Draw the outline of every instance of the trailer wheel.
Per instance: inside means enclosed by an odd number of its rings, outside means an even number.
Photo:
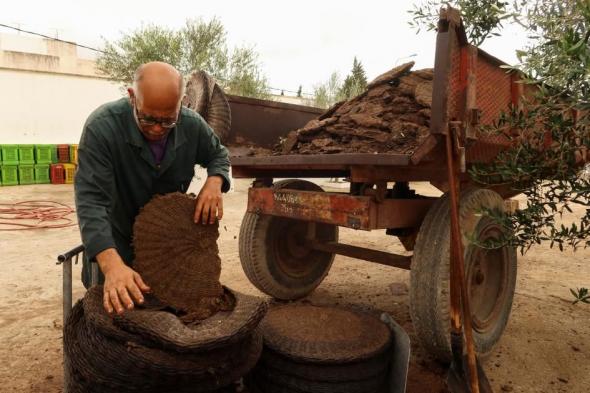
[[[263,292],[278,299],[289,300],[300,298],[314,290],[322,281],[328,273],[334,259],[334,254],[313,250],[304,245],[308,227],[311,223],[293,219],[246,212],[241,225],[239,239],[239,253],[242,266],[245,273],[251,283]],[[277,182],[273,185],[273,189],[290,189],[310,191],[323,191],[320,187],[313,183],[303,180],[291,179]],[[316,223],[316,239],[322,241],[338,241],[338,227],[333,225]]]
[[[482,240],[493,238],[499,238],[506,229],[496,223],[490,218],[478,213],[483,207],[504,210],[503,200],[494,190],[474,189],[462,193],[460,201],[460,217],[465,259],[465,272],[467,279],[467,288],[470,298],[475,346],[478,353],[483,356],[489,354],[504,332],[511,310],[515,288],[517,268],[517,260],[514,248],[506,246],[497,249],[489,250],[478,247],[469,240],[475,238]],[[449,297],[450,247],[450,214],[449,197],[446,193],[430,209],[423,222],[416,241],[411,273],[410,308],[413,324],[417,335],[423,346],[440,361],[447,363],[451,361],[450,336],[450,301]]]

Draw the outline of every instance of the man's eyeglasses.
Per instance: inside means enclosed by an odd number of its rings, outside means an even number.
[[[178,124],[178,119],[173,121],[167,120],[158,120],[151,117],[141,116],[138,111],[136,105],[133,105],[134,107],[135,114],[141,126],[152,126],[159,125],[163,128],[169,129],[174,127]]]

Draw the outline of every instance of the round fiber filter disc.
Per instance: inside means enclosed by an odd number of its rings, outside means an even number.
[[[215,80],[204,71],[196,71],[191,74],[186,84],[185,93],[183,100],[183,105],[197,112],[204,118],[206,117],[209,104],[211,100],[214,84],[215,86]]]
[[[213,305],[220,304],[224,291],[219,281],[221,270],[221,263],[217,242],[219,234],[218,223],[210,224],[195,223],[193,219],[196,205],[196,198],[178,192],[155,197],[145,205],[137,217],[134,226],[134,245],[136,258],[134,267],[158,299],[166,304],[183,311],[210,314],[214,311],[206,311]]]
[[[300,362],[323,363],[343,363],[354,362],[375,357],[387,350],[391,342],[391,333],[388,327],[377,318],[368,314],[355,310],[337,307],[329,307],[299,304],[282,306],[270,310],[261,325],[266,346],[284,356]]]
[[[204,71],[195,71],[191,75],[186,85],[185,94],[183,101],[183,105],[199,113],[220,139],[222,142],[226,142],[230,132],[231,124],[231,112],[229,103],[223,90],[216,82],[214,78],[209,75]]]

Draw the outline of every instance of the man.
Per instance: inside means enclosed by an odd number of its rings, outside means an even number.
[[[133,87],[128,89],[128,97],[101,106],[91,114],[85,124],[79,145],[78,168],[75,179],[75,198],[81,234],[87,257],[84,262],[82,280],[87,288],[90,282],[90,260],[96,259],[102,273],[100,279],[104,284],[104,306],[106,311],[120,313],[144,302],[143,293],[149,292],[149,287],[131,267],[133,262],[132,233],[133,223],[139,211],[154,195],[187,190],[193,176],[195,164],[207,167],[208,177],[197,198],[194,220],[212,224],[223,215],[222,194],[230,188],[228,153],[212,130],[198,114],[181,106],[184,85],[182,75],[171,65],[159,61],[141,65],[135,73]]]

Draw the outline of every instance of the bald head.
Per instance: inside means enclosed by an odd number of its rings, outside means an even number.
[[[139,101],[141,106],[145,106],[156,111],[164,111],[174,110],[178,107],[183,94],[183,87],[184,85],[182,76],[172,65],[162,62],[150,62],[140,66],[136,71],[134,77],[133,90],[135,95]]]
[[[127,88],[133,108],[133,115],[142,134],[150,141],[162,140],[170,131],[179,118],[184,85],[182,76],[172,65],[162,62],[150,62],[139,67],[135,73],[133,87]]]

